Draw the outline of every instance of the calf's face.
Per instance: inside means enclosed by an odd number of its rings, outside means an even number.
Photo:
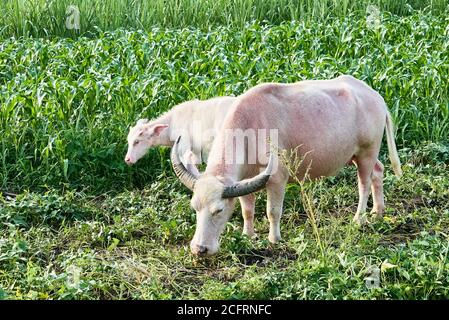
[[[127,153],[125,157],[125,162],[129,165],[134,164],[146,154],[149,148],[155,145],[159,145],[159,137],[162,131],[169,126],[165,124],[154,124],[148,123],[148,120],[142,119],[137,122],[136,126],[130,128],[130,131],[127,138],[128,144],[128,149]]]

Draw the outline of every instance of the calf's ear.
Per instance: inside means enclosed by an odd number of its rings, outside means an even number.
[[[154,129],[153,128],[154,135],[155,135],[159,136],[161,132],[167,128],[168,128],[168,125],[166,124],[158,124],[153,127]]]
[[[168,125],[166,124],[158,124],[154,125],[145,125],[142,129],[139,134],[140,136],[144,135],[151,136],[159,136],[162,131],[168,127]]]

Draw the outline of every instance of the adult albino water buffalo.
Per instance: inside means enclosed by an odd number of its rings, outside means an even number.
[[[182,182],[194,192],[190,203],[196,211],[197,224],[191,247],[193,253],[199,255],[210,255],[218,252],[220,235],[233,212],[236,197],[248,195],[265,187],[267,191],[267,214],[270,224],[269,241],[275,243],[281,239],[280,228],[280,220],[286,184],[290,180],[288,170],[275,156],[271,156],[268,165],[261,154],[260,149],[268,150],[269,147],[259,148],[256,161],[252,164],[248,163],[249,156],[245,156],[245,161],[235,161],[235,153],[242,152],[246,153],[253,144],[249,143],[245,144],[243,150],[237,150],[236,136],[230,133],[237,131],[259,131],[263,129],[277,130],[277,148],[293,152],[304,159],[296,175],[302,180],[308,167],[308,176],[312,179],[333,175],[347,164],[352,162],[357,166],[359,197],[358,207],[353,221],[362,224],[371,187],[373,194],[373,211],[380,217],[384,209],[383,182],[383,165],[377,160],[385,127],[390,159],[394,172],[398,177],[402,174],[394,140],[393,124],[383,98],[365,83],[350,76],[341,76],[331,80],[302,81],[294,84],[281,84],[269,83],[256,86],[239,97],[228,114],[221,129],[212,146],[205,172],[201,174],[187,170],[179,160],[176,143],[172,151],[172,162],[176,173]],[[258,137],[264,140],[264,144],[268,145],[267,136]],[[229,160],[229,148],[233,149],[232,156]],[[262,168],[266,169],[259,173]]]

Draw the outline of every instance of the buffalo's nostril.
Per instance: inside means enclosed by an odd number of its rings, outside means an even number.
[[[198,254],[201,255],[205,255],[207,253],[208,249],[206,246],[198,246],[197,249]]]

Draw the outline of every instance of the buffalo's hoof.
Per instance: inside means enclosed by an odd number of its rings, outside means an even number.
[[[363,214],[356,214],[353,219],[353,223],[354,223],[359,226],[365,226],[369,224],[366,214],[365,213]]]
[[[279,235],[269,235],[268,239],[270,243],[274,243],[273,244],[277,243],[281,240],[281,236]]]

